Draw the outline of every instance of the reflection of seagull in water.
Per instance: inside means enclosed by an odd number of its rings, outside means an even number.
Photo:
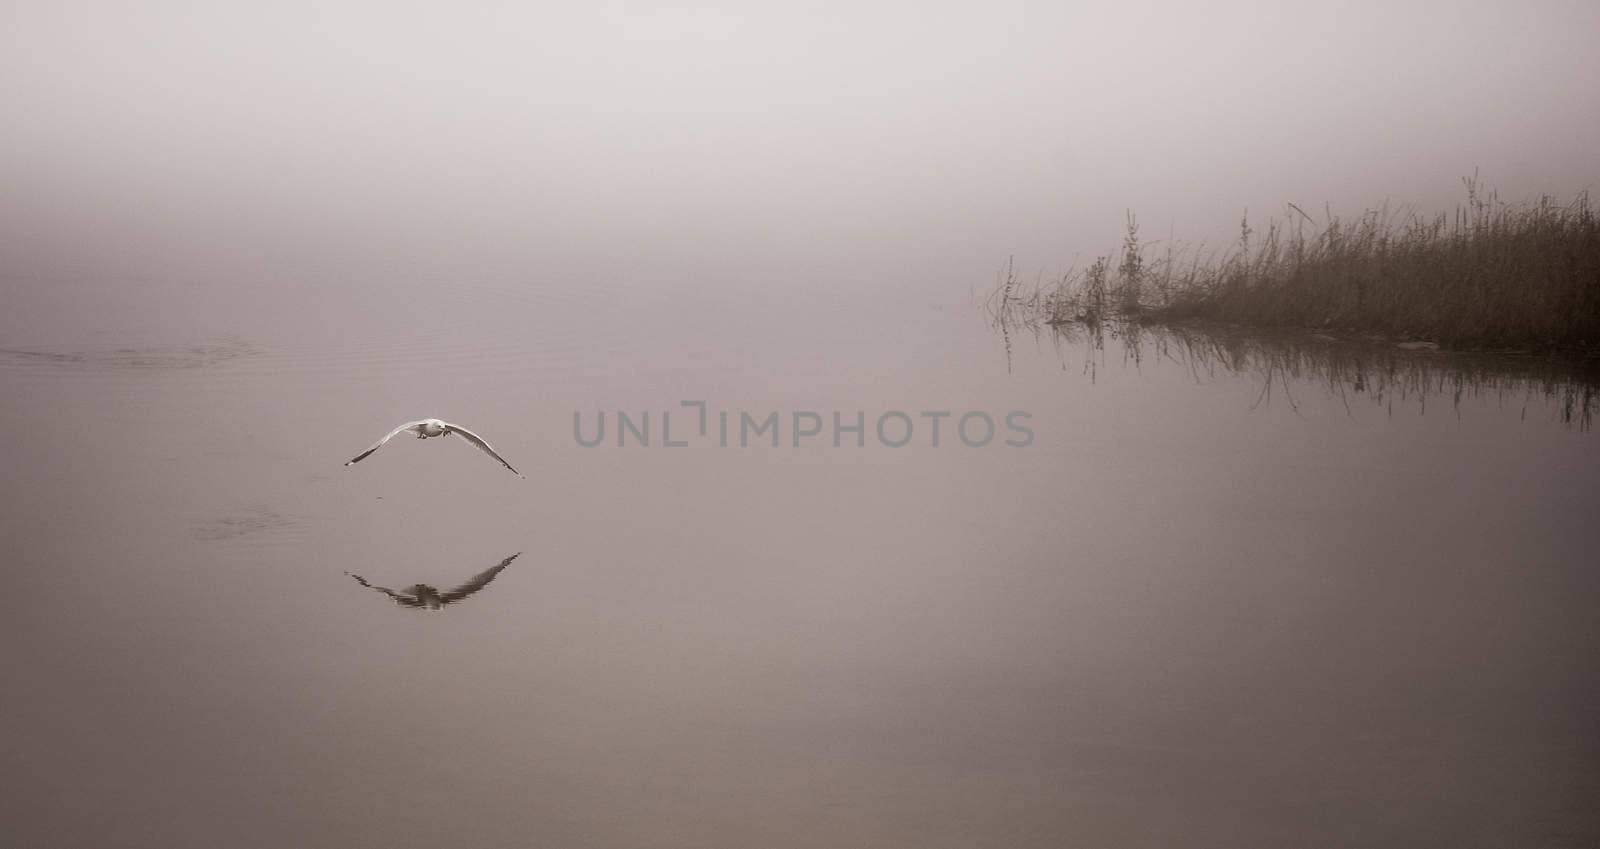
[[[503,570],[520,555],[519,551],[498,564],[480,573],[465,583],[447,592],[442,593],[434,587],[426,584],[416,584],[397,592],[386,587],[374,586],[361,576],[345,572],[363,586],[388,595],[398,604],[406,607],[439,610],[445,605],[462,600],[484,588]]]
[[[394,437],[403,432],[412,432],[420,439],[444,436],[453,433],[460,435],[469,442],[495,459],[520,478],[524,476],[516,470],[483,439],[466,428],[434,418],[430,418],[403,424],[389,433],[369,448],[345,464],[349,466],[365,458],[377,450]]]

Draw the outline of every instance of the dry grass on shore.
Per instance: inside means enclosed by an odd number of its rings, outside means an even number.
[[[1600,355],[1600,223],[1586,193],[1564,206],[1547,197],[1533,203],[1507,204],[1469,177],[1466,203],[1454,212],[1429,218],[1377,208],[1349,221],[1330,216],[1320,224],[1293,204],[1286,220],[1268,222],[1262,234],[1242,220],[1239,242],[1219,256],[1168,244],[1155,253],[1142,241],[1131,213],[1122,249],[1051,281],[1028,285],[1018,280],[1009,264],[989,306],[1000,315],[1053,324],[1119,319],[1165,323],[1214,322],[1259,327],[1296,328],[1431,342],[1461,350],[1508,350],[1585,355]]]

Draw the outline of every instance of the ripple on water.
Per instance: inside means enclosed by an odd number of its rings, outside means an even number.
[[[52,367],[85,370],[153,370],[192,369],[210,367],[258,354],[260,349],[241,338],[229,335],[218,337],[190,345],[101,348],[53,349],[0,348],[0,367]]]
[[[286,541],[298,536],[307,527],[303,518],[282,513],[267,507],[257,505],[197,523],[193,529],[193,536],[198,540],[210,542],[221,541],[249,541],[253,542]]]

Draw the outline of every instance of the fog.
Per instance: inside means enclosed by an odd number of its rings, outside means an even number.
[[[0,370],[0,545],[12,610],[0,635],[5,691],[0,842],[48,847],[972,847],[1600,846],[1598,596],[1597,384],[1531,358],[1480,359],[1323,334],[1296,343],[1014,322],[982,298],[1009,256],[1025,274],[1051,274],[1118,247],[1129,209],[1146,239],[1233,240],[1241,214],[1454,205],[1473,170],[1510,200],[1600,187],[1600,5],[974,4],[590,4],[62,3],[8,3],[0,63]],[[783,441],[721,444],[691,426],[694,401],[710,412],[782,420]],[[466,438],[396,439],[355,466],[350,458],[400,424],[427,416],[479,432],[516,476]],[[790,434],[798,412],[863,421],[863,442]],[[970,411],[998,425],[994,440],[974,448],[959,430]],[[620,439],[618,413],[657,423],[651,444]],[[899,449],[877,429],[894,410],[918,429]],[[578,437],[603,414],[613,423],[603,445]]]
[[[1600,183],[1600,8],[1590,3],[1238,3],[907,3],[483,4],[468,11],[438,3],[31,3],[10,4],[0,68],[0,102],[9,118],[0,157],[0,245],[8,276],[411,273],[537,278],[542,274],[709,276],[759,273],[854,274],[884,282],[931,274],[953,286],[987,282],[1006,256],[1048,273],[1116,245],[1126,209],[1137,213],[1147,239],[1228,240],[1242,211],[1269,216],[1288,202],[1351,213],[1377,202],[1440,209],[1462,198],[1460,178],[1477,170],[1507,198],[1572,194]]]

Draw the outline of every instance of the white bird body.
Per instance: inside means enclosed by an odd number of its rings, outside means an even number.
[[[349,466],[369,456],[393,438],[403,432],[411,432],[421,439],[457,434],[496,460],[520,478],[525,477],[513,467],[484,440],[476,434],[464,427],[435,418],[429,418],[406,423],[396,428],[366,450],[349,461],[344,465]]]

